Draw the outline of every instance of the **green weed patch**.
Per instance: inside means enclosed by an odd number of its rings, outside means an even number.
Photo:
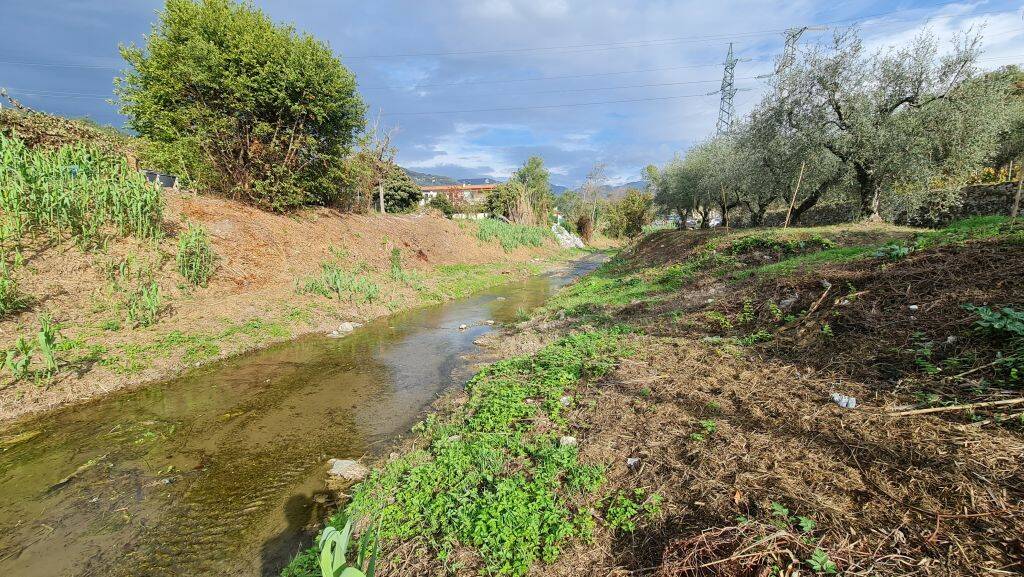
[[[486,219],[479,222],[477,236],[481,241],[490,242],[497,240],[505,252],[509,252],[521,246],[528,246],[537,247],[542,246],[545,240],[553,238],[553,232],[543,227],[512,224],[492,219]]]
[[[587,537],[594,524],[592,511],[572,497],[596,492],[604,480],[602,467],[580,464],[577,447],[559,444],[559,431],[564,429],[562,396],[583,380],[600,377],[610,371],[621,356],[628,354],[617,331],[597,331],[568,336],[531,355],[501,361],[482,370],[467,384],[468,401],[447,417],[433,415],[414,429],[423,442],[421,448],[392,461],[356,487],[352,502],[342,515],[366,519],[380,535],[383,542],[423,539],[442,561],[449,561],[457,548],[469,547],[480,556],[484,573],[494,575],[524,575],[535,561],[553,562],[568,539]],[[296,568],[301,556],[285,574],[305,575]]]

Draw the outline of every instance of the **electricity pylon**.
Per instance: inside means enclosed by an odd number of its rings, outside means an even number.
[[[719,114],[717,124],[717,133],[721,134],[726,132],[731,128],[733,116],[735,112],[734,101],[734,97],[737,91],[734,86],[734,75],[736,64],[740,61],[735,58],[733,51],[733,44],[730,43],[726,60],[724,64],[725,67],[720,91],[721,97]]]

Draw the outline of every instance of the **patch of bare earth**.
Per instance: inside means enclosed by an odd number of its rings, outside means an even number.
[[[1024,442],[1018,433],[957,425],[935,415],[893,419],[886,410],[904,401],[897,395],[798,365],[739,357],[686,338],[644,336],[632,342],[638,353],[592,389],[567,418],[577,427],[583,462],[611,463],[605,492],[639,487],[664,496],[663,514],[631,534],[613,532],[601,523],[591,543],[578,543],[553,565],[535,568],[536,575],[770,575],[773,567],[788,575],[821,547],[844,575],[946,575],[1009,574],[1019,571],[1024,548],[1024,482]],[[815,521],[817,527],[807,533],[772,512],[773,502]],[[861,409],[847,410],[827,401],[835,389],[861,398]],[[640,458],[638,467],[626,467],[629,457]]]
[[[415,286],[389,278],[392,250],[398,248],[403,270],[422,272],[425,286],[432,287],[431,273],[438,265],[495,263],[498,270],[513,277],[523,275],[523,263],[552,258],[560,251],[554,244],[505,253],[497,243],[483,243],[476,238],[475,224],[422,215],[369,216],[345,214],[329,209],[312,209],[293,215],[270,214],[226,199],[168,191],[165,218],[166,237],[157,244],[114,238],[102,251],[84,251],[70,243],[54,244],[39,240],[24,251],[27,265],[16,274],[20,289],[32,299],[27,309],[0,322],[0,342],[8,346],[20,336],[35,338],[40,314],[47,312],[62,326],[62,340],[75,346],[64,354],[65,367],[56,377],[42,382],[12,381],[6,373],[0,382],[0,421],[86,399],[177,373],[189,362],[202,362],[311,332],[326,332],[345,320],[362,322],[423,301]],[[109,274],[130,256],[158,282],[164,300],[158,321],[152,327],[131,329],[124,321],[123,292],[113,289]],[[208,287],[189,290],[176,270],[177,234],[187,220],[206,227],[218,258],[217,269]],[[366,271],[381,287],[381,297],[370,303],[357,299],[330,299],[314,294],[301,294],[295,289],[307,279],[317,275],[323,261],[334,261],[345,269]],[[195,360],[179,337],[224,335],[213,354]]]

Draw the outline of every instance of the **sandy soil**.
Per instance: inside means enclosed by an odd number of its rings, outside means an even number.
[[[475,237],[476,225],[427,215],[368,216],[343,214],[322,207],[291,215],[270,214],[226,199],[169,192],[165,214],[166,237],[157,244],[116,238],[101,250],[84,251],[72,244],[37,243],[24,253],[27,265],[16,273],[20,289],[33,300],[27,309],[0,322],[0,343],[10,346],[18,337],[35,338],[41,314],[48,313],[62,326],[62,370],[56,377],[15,382],[5,372],[0,383],[0,422],[175,374],[188,364],[198,364],[310,332],[326,332],[345,320],[359,322],[425,302],[412,284],[390,278],[392,249],[400,250],[403,271],[421,271],[420,287],[433,287],[432,271],[439,265],[495,263],[493,269],[512,278],[527,274],[527,264],[537,268],[564,255],[555,244],[505,253],[497,243],[483,243]],[[209,231],[219,266],[208,287],[193,290],[185,287],[176,269],[177,235],[186,221],[202,224]],[[359,271],[381,286],[381,297],[372,303],[335,300],[296,291],[303,281],[318,274],[322,261],[334,262],[346,270]],[[154,277],[164,298],[159,320],[151,327],[131,329],[125,321],[125,292],[140,281],[120,279],[118,265],[131,260],[133,270]]]

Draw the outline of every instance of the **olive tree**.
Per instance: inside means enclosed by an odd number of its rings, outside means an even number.
[[[924,32],[906,46],[868,53],[855,30],[835,34],[830,44],[801,50],[795,63],[787,68],[776,80],[788,127],[798,132],[809,143],[819,145],[850,171],[862,215],[879,218],[882,194],[890,194],[895,201],[917,203],[937,200],[936,182],[944,182],[946,190],[954,190],[971,170],[976,170],[990,149],[1000,114],[993,106],[998,100],[987,85],[968,83],[975,73],[975,64],[980,52],[980,35],[970,33],[957,38],[950,52],[941,56],[933,33]]]
[[[357,93],[354,75],[339,62],[327,45],[288,26],[277,25],[252,5],[225,0],[167,0],[144,46],[121,46],[121,53],[130,68],[115,82],[122,113],[128,116],[128,125],[153,144],[152,158],[165,169],[191,175],[196,186],[242,199],[267,209],[282,210],[304,204],[333,202],[344,178],[342,163],[357,133],[364,125],[364,106]]]

